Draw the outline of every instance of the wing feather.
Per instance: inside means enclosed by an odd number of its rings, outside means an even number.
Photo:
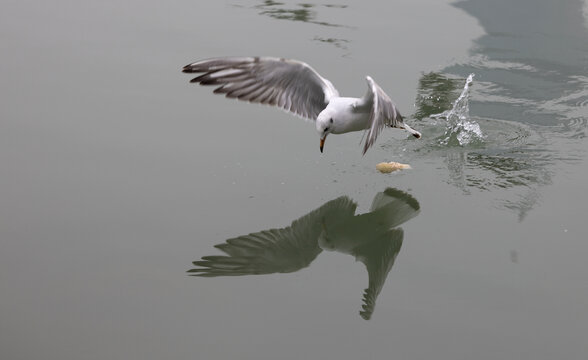
[[[411,133],[415,137],[420,138],[422,135],[405,124],[402,116],[394,103],[390,98],[370,76],[366,77],[368,86],[368,90],[365,96],[363,97],[359,106],[364,107],[371,107],[370,116],[369,120],[371,125],[367,132],[366,139],[364,144],[363,155],[373,145],[381,131],[387,126],[396,128],[405,129]]]
[[[202,60],[185,66],[182,72],[191,73],[203,73],[190,81],[204,85],[221,85],[215,89],[213,93],[224,93],[226,97],[257,103],[266,104],[279,107],[304,118],[315,120],[318,115],[327,105],[332,98],[339,96],[338,92],[330,81],[322,77],[306,63],[294,60],[268,57],[226,57]]]
[[[277,273],[284,273],[296,271],[309,265],[322,251],[318,243],[319,236],[323,230],[322,224],[325,219],[349,219],[353,217],[357,205],[347,197],[343,196],[328,202],[319,208],[292,222],[290,226],[282,228],[265,230],[229,239],[215,246],[227,255],[205,256],[200,260],[192,263],[197,267],[188,271],[191,275],[208,277],[219,276],[232,276]]]

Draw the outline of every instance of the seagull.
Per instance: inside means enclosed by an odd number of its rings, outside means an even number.
[[[189,82],[205,85],[221,85],[215,89],[213,93],[222,94],[229,98],[275,106],[308,120],[315,121],[320,140],[320,149],[322,153],[327,134],[341,134],[355,131],[366,130],[363,149],[363,155],[373,145],[378,135],[386,126],[406,130],[416,138],[420,138],[421,134],[404,123],[402,116],[391,99],[370,76],[366,76],[368,88],[367,93],[361,98],[341,97],[330,81],[324,78],[306,63],[296,60],[271,57],[217,57],[194,62],[183,67],[183,73],[203,73]]]

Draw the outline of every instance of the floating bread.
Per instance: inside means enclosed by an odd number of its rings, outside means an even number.
[[[388,173],[399,170],[405,169],[409,169],[412,167],[409,165],[396,162],[383,162],[376,165],[376,169],[382,173]]]

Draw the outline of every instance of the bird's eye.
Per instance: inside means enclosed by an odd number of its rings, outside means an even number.
[[[324,132],[327,132],[329,129],[329,127],[326,127],[324,130]]]
[[[333,119],[331,117],[330,119],[330,123],[333,123]]]

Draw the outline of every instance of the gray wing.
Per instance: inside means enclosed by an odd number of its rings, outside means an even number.
[[[205,256],[200,260],[192,263],[199,267],[187,271],[193,275],[207,277],[222,276],[231,276],[293,272],[308,266],[322,251],[318,244],[318,238],[322,230],[323,221],[333,218],[352,218],[357,205],[348,198],[344,196],[328,202],[319,208],[292,222],[290,226],[283,228],[260,231],[228,240],[224,243],[215,246],[226,254],[218,256]]]
[[[229,98],[235,98],[246,101],[276,106],[307,119],[315,120],[318,115],[327,105],[332,98],[338,96],[338,92],[330,82],[322,77],[306,63],[294,60],[265,57],[225,57],[203,60],[187,65],[182,70],[186,73],[205,73],[190,81],[204,85],[221,85],[215,89],[213,93],[224,93]]]
[[[394,264],[396,257],[400,251],[402,245],[404,232],[401,228],[389,230],[378,238],[356,249],[356,259],[364,263],[368,273],[369,283],[368,288],[364,289],[362,310],[360,314],[364,319],[369,320],[374,312],[377,298],[382,290],[388,275]]]
[[[378,219],[378,224],[387,228],[391,228],[396,227],[417,216],[420,212],[420,203],[411,195],[402,191],[392,188],[388,188],[384,191],[379,193],[374,197],[371,208],[370,213],[359,215],[360,217],[370,215]]]
[[[228,255],[210,256],[203,256],[202,260],[193,262],[193,264],[200,267],[189,270],[193,275],[206,277],[223,276],[231,276],[293,272],[308,266],[318,255],[322,251],[318,246],[316,238],[303,236],[293,227],[267,230],[227,240],[225,243],[214,246]]]
[[[403,118],[396,106],[390,98],[370,76],[367,76],[368,90],[358,106],[363,107],[371,107],[370,116],[370,122],[371,126],[368,130],[364,146],[363,153],[365,154],[375,141],[382,129],[386,126],[408,130],[415,137],[420,138],[421,134],[414,130],[404,123]]]

